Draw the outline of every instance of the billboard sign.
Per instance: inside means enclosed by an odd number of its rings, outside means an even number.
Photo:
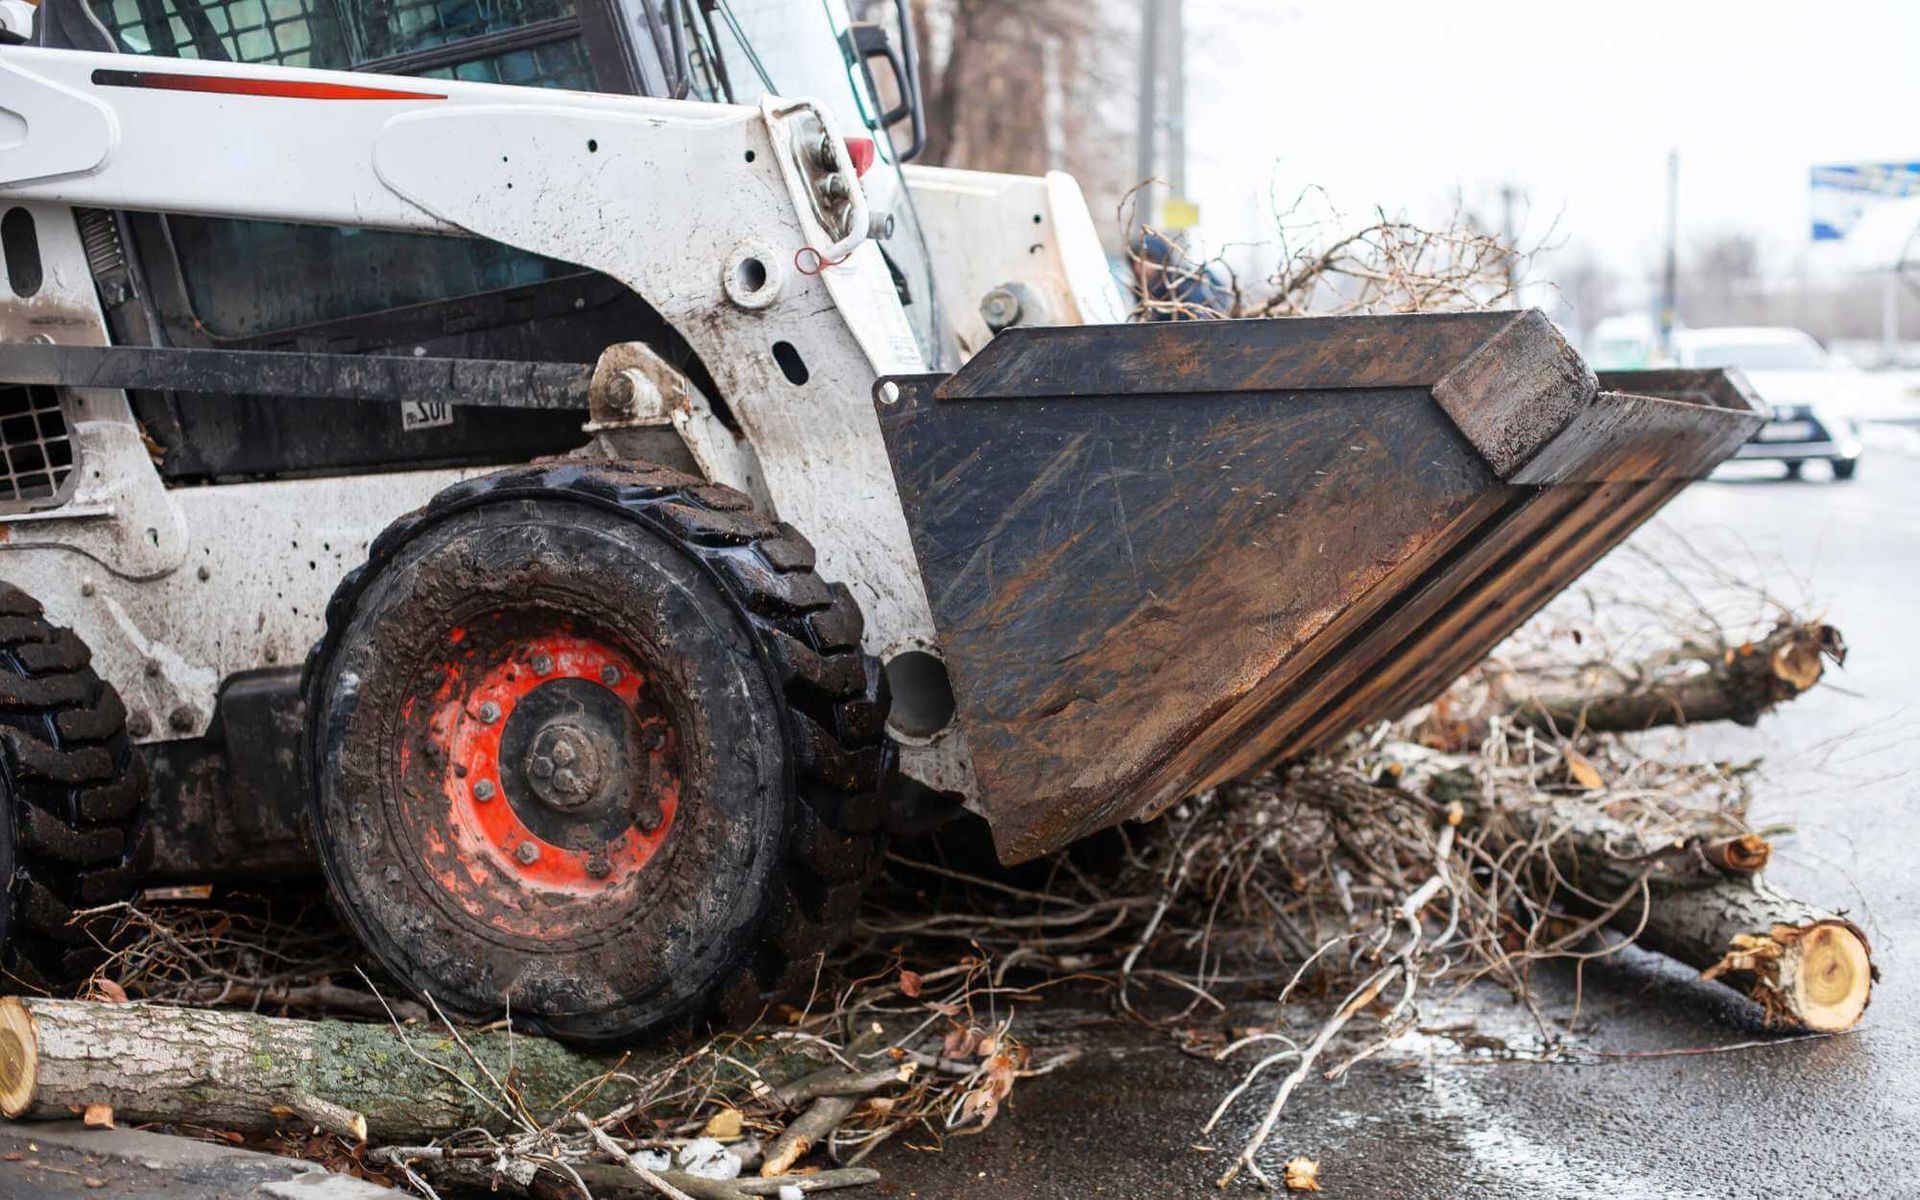
[[[1843,239],[1867,210],[1887,201],[1920,196],[1920,161],[1816,165],[1810,169],[1811,237],[1816,241]]]

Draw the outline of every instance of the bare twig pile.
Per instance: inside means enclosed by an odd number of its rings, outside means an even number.
[[[136,999],[188,1006],[224,1006],[279,1013],[311,1013],[385,1020],[390,1013],[407,1020],[425,1019],[428,1010],[411,1000],[383,1000],[356,977],[359,950],[319,896],[310,894],[278,907],[259,897],[228,897],[219,905],[162,900],[115,904],[91,911],[84,916],[116,918],[120,934],[107,961],[96,971],[86,994],[113,1001]]]
[[[1318,188],[1309,188],[1274,216],[1273,244],[1279,258],[1270,275],[1253,287],[1246,287],[1224,254],[1199,253],[1179,236],[1144,222],[1138,210],[1145,183],[1125,194],[1118,212],[1134,283],[1136,319],[1206,319],[1252,317],[1325,316],[1488,309],[1516,303],[1516,284],[1545,240],[1527,249],[1476,226],[1469,213],[1458,207],[1440,224],[1428,225],[1377,207],[1363,220],[1352,220],[1332,208]]]
[[[749,1031],[721,1033],[695,1045],[642,1047],[629,1054],[590,1056],[498,1027],[464,1032],[448,1024],[435,1006],[388,1000],[368,977],[340,969],[345,936],[310,912],[293,928],[258,907],[244,913],[187,904],[120,909],[132,936],[94,980],[95,1003],[10,997],[0,1002],[0,1112],[15,1118],[60,1118],[79,1107],[132,1123],[166,1123],[224,1137],[281,1135],[280,1148],[377,1178],[406,1182],[426,1196],[448,1186],[539,1197],[637,1194],[714,1200],[861,1185],[879,1177],[858,1165],[883,1143],[906,1132],[937,1143],[992,1124],[1019,1078],[1053,1070],[1072,1053],[1037,1062],[1014,1030],[1018,1009],[1037,998],[1028,989],[995,985],[987,961],[973,954],[923,972],[878,959],[872,974],[835,981],[806,1007],[777,1009]],[[383,1014],[380,1023],[280,1019],[259,1013],[317,1009],[358,1017],[372,1006]],[[252,1014],[204,1010],[213,1003],[250,1008]]]
[[[901,1132],[918,1130],[935,1139],[976,1132],[992,1123],[1018,1078],[1053,1069],[1059,1060],[1038,1064],[1013,1033],[1015,993],[989,987],[983,962],[972,958],[926,975],[900,971],[846,985],[823,1012],[789,1011],[745,1033],[723,1035],[639,1070],[631,1059],[614,1064],[567,1102],[505,1131],[464,1130],[419,1145],[387,1145],[373,1154],[427,1191],[436,1182],[539,1195],[682,1195],[708,1200],[777,1194],[782,1187],[808,1192],[873,1183],[880,1174],[859,1166],[873,1151]],[[812,1155],[826,1159],[830,1168],[800,1167]]]
[[[1553,610],[1433,704],[1353,739],[1340,753],[1193,797],[1103,865],[1064,855],[1018,887],[932,862],[901,863],[905,875],[963,889],[935,912],[893,912],[868,922],[875,938],[945,938],[989,951],[1001,979],[1080,976],[1109,987],[1119,1010],[1168,1029],[1194,1052],[1251,1065],[1214,1114],[1207,1133],[1264,1085],[1266,1106],[1221,1183],[1245,1171],[1271,1187],[1256,1160],[1290,1097],[1316,1074],[1334,1080],[1421,1026],[1429,1010],[1473,983],[1491,980],[1520,1000],[1535,1019],[1542,1054],[1566,1056],[1566,1029],[1540,1009],[1535,974],[1548,962],[1580,968],[1636,944],[1659,951],[1751,995],[1763,1019],[1781,1029],[1847,1030],[1865,1010],[1874,971],[1864,933],[1852,921],[1784,897],[1759,880],[1772,846],[1748,816],[1754,765],[1675,759],[1667,745],[1620,734],[1695,720],[1751,721],[1815,684],[1846,652],[1836,629],[1762,602],[1755,628],[1731,628],[1679,581],[1657,604],[1642,580],[1632,600]],[[1270,1004],[1265,1019],[1247,1020],[1247,1000]]]
[[[811,1004],[771,1013],[753,1030],[601,1060],[498,1030],[456,1031],[428,1004],[396,1001],[351,968],[355,947],[319,910],[278,913],[265,906],[141,905],[119,910],[132,935],[95,981],[96,1004],[22,1001],[0,1018],[41,1041],[37,1072],[0,1069],[26,1090],[0,1099],[9,1112],[54,1115],[102,1102],[129,1120],[200,1124],[217,1111],[216,1133],[294,1136],[293,1150],[421,1191],[475,1186],[510,1194],[734,1197],[871,1182],[863,1161],[888,1139],[976,1133],[997,1118],[1019,1078],[1055,1068],[1072,1052],[1036,1062],[1031,1007],[1048,988],[1103,992],[1119,1014],[1164,1030],[1190,1052],[1243,1068],[1206,1130],[1245,1108],[1258,1116],[1221,1182],[1245,1173],[1270,1186],[1258,1158],[1297,1090],[1387,1052],[1466,986],[1489,981],[1516,996],[1534,1017],[1542,1056],[1571,1057],[1564,1022],[1544,1012],[1534,984],[1544,963],[1584,965],[1640,943],[1752,995],[1763,1018],[1783,1028],[1848,1029],[1866,1006],[1873,970],[1864,934],[1850,920],[1785,898],[1759,881],[1775,834],[1749,819],[1753,765],[1685,761],[1636,729],[1703,719],[1747,721],[1812,686],[1845,654],[1837,631],[1762,601],[1728,625],[1721,606],[1684,589],[1658,604],[1637,584],[1631,598],[1562,603],[1432,704],[1353,739],[1337,754],[1196,795],[1160,821],[1010,875],[944,856],[939,844],[902,850],[863,920],[861,945],[818,984]],[[116,1038],[140,1047],[113,1081],[64,1068],[69,1050]],[[419,1086],[384,1089],[289,1062],[363,1061],[373,1053]],[[208,1006],[374,1020],[360,1025],[200,1011]],[[276,1052],[199,1055],[205,1045]],[[169,1024],[124,1001],[164,1006]],[[201,1081],[170,1099],[166,1079]]]

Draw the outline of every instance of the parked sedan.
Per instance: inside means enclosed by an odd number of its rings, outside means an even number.
[[[1836,480],[1852,479],[1861,453],[1859,432],[1849,414],[1858,371],[1833,359],[1815,339],[1801,330],[1784,327],[1725,327],[1682,330],[1672,336],[1678,365],[1693,367],[1739,367],[1762,400],[1772,407],[1772,417],[1737,454],[1739,458],[1783,461],[1790,478],[1799,478],[1807,460],[1826,459]]]

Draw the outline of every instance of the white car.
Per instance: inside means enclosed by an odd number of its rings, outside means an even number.
[[[1658,326],[1650,316],[1643,314],[1626,314],[1607,317],[1596,323],[1587,339],[1584,355],[1589,365],[1596,370],[1636,370],[1658,365],[1660,337]]]
[[[1673,334],[1673,346],[1678,365],[1685,367],[1734,367],[1740,369],[1763,401],[1772,407],[1772,417],[1737,454],[1739,458],[1783,461],[1790,478],[1799,478],[1807,460],[1826,459],[1836,480],[1852,479],[1861,453],[1859,432],[1850,414],[1853,393],[1858,389],[1857,370],[1833,358],[1811,335],[1790,327],[1722,327],[1689,329]]]

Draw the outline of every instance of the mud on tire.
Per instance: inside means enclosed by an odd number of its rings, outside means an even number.
[[[75,923],[74,913],[129,898],[137,887],[148,845],[145,835],[145,775],[125,730],[125,711],[116,691],[93,673],[88,648],[69,630],[48,623],[38,602],[16,587],[0,583],[0,886],[0,986],[46,991],[69,990],[99,964],[111,919]]]
[[[328,609],[328,631],[307,664],[308,769],[322,859],[343,915],[392,973],[464,1017],[490,1019],[508,992],[517,1022],[573,1041],[610,1042],[691,1018],[750,1021],[776,993],[811,980],[818,959],[846,937],[860,893],[882,858],[883,780],[890,768],[884,675],[860,647],[863,620],[850,592],[815,575],[813,549],[793,528],[758,515],[743,494],[659,468],[571,464],[511,469],[456,485],[382,533],[365,564],[342,581]],[[606,626],[609,644],[646,647],[702,614],[721,644],[739,629],[742,647],[656,652],[660,660],[633,673],[682,683],[741,670],[743,648],[754,668],[733,680],[730,703],[696,714],[704,735],[655,734],[650,742],[675,770],[686,756],[733,783],[712,796],[690,781],[696,803],[669,809],[658,845],[630,866],[656,913],[576,939],[586,948],[566,961],[572,980],[541,979],[536,914],[498,917],[527,935],[490,939],[483,923],[416,913],[443,884],[392,880],[413,871],[389,851],[408,840],[405,830],[373,831],[374,791],[400,796],[370,768],[368,721],[400,722],[406,684],[388,680],[420,641],[457,628],[462,651],[487,657],[488,621],[512,626],[519,593],[579,615],[579,628]],[[636,555],[628,574],[673,583],[629,592],[603,562],[606,538]],[[699,804],[752,806],[751,821],[730,814],[726,828],[704,824]],[[537,849],[526,871],[543,873],[575,845]],[[602,918],[578,907],[555,928],[555,955],[578,929],[565,921]],[[677,978],[665,983],[646,974],[650,957],[670,957]],[[421,944],[449,937],[465,944],[437,960]],[[528,635],[511,628],[501,635],[527,663]],[[498,744],[514,742],[515,708],[507,707]],[[622,860],[588,865],[622,883]],[[610,844],[629,856],[645,827]],[[657,894],[702,887],[697,904]],[[392,844],[377,865],[356,846]],[[417,611],[428,612],[415,627],[382,635]],[[514,865],[490,862],[494,891]],[[690,717],[668,712],[661,723],[678,730]],[[445,761],[468,761],[456,736]],[[691,756],[709,738],[725,753]],[[486,820],[501,811],[490,787]],[[457,613],[436,627],[435,607]],[[513,791],[502,764],[499,795]]]

